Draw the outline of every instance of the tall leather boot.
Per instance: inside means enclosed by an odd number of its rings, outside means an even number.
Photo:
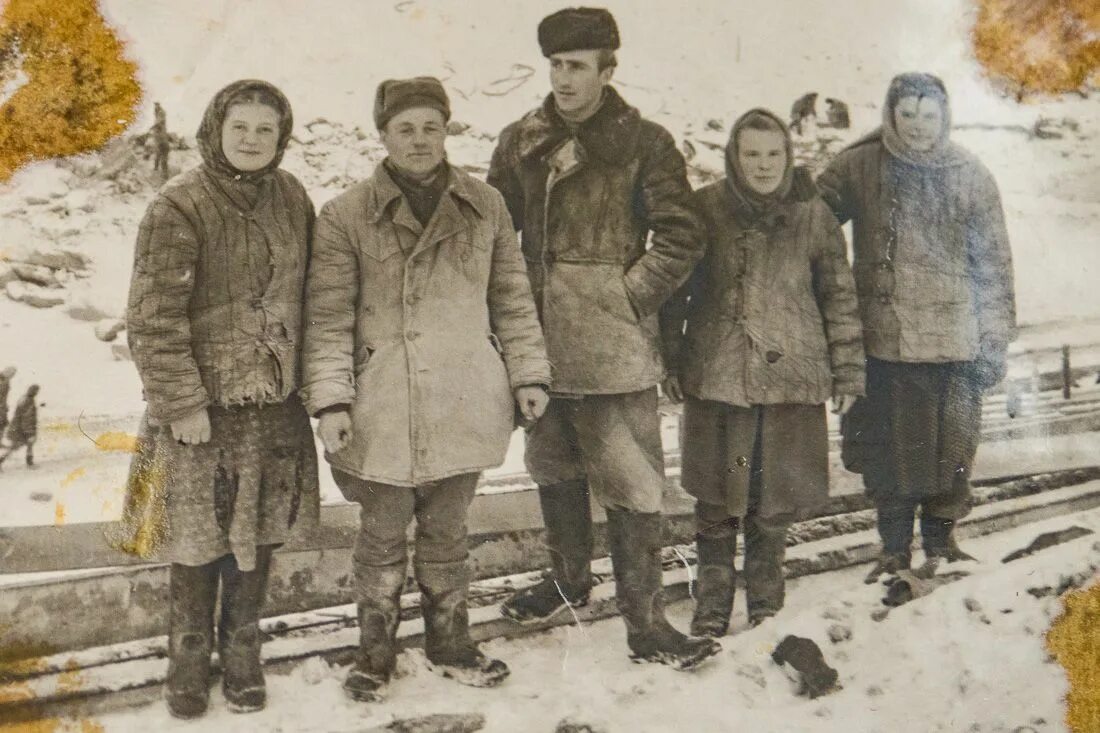
[[[222,669],[222,689],[229,710],[235,713],[253,712],[263,709],[266,703],[266,689],[261,660],[261,636],[259,622],[265,597],[273,550],[273,546],[256,546],[256,569],[246,572],[240,571],[235,556],[229,555],[221,560],[222,596],[221,616],[218,629],[219,653]]]
[[[582,479],[538,488],[538,492],[547,535],[547,542],[552,571],[550,576],[531,587],[517,592],[501,606],[502,614],[520,623],[536,623],[550,618],[570,607],[581,607],[587,604],[593,583],[590,567],[593,545],[591,508],[587,481]]]
[[[712,538],[702,534],[696,534],[697,576],[695,591],[696,605],[690,628],[692,636],[716,638],[725,635],[729,626],[735,595],[735,580],[734,557],[736,546],[736,525],[729,534]]]
[[[207,710],[209,696],[210,666],[213,643],[213,620],[218,584],[218,561],[197,567],[172,564],[169,571],[170,587],[170,628],[168,640],[169,662],[165,686],[165,696],[169,712],[175,717],[185,719],[198,717]]]
[[[396,634],[400,618],[400,596],[406,577],[406,562],[382,566],[356,565],[357,609],[360,634],[359,652],[342,688],[351,699],[362,702],[377,702],[383,699],[382,689],[389,681],[395,669],[397,654]]]
[[[465,685],[476,687],[494,687],[509,675],[510,671],[505,662],[485,656],[470,637],[467,603],[469,576],[465,561],[443,563],[415,562],[414,568],[417,581],[422,593],[422,605],[425,627],[425,651],[430,668],[439,674]]]
[[[783,608],[785,600],[785,584],[784,563],[788,522],[780,520],[762,520],[750,514],[745,520],[745,548],[744,573],[748,614],[750,625],[756,626],[776,614]]]
[[[663,517],[658,513],[649,514],[608,509],[608,527],[616,589],[617,605],[627,627],[627,639],[633,661],[663,663],[679,670],[691,670],[722,649],[713,639],[689,637],[676,630],[667,620],[664,613],[661,556]]]

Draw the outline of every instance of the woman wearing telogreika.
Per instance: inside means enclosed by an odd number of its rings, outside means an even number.
[[[865,486],[876,502],[883,554],[867,581],[909,567],[915,513],[920,508],[921,539],[930,570],[941,560],[967,559],[954,540],[953,527],[969,510],[969,479],[980,435],[981,393],[1004,379],[1007,350],[1016,328],[1011,255],[997,183],[978,159],[950,140],[951,121],[949,97],[941,80],[929,74],[909,73],[895,77],[887,92],[881,128],[841,152],[817,181],[823,196],[841,221],[853,221],[854,265],[867,353],[867,392],[844,420],[844,461],[849,468],[863,473]]]
[[[308,416],[298,397],[302,300],[314,209],[300,181],[278,167],[292,130],[292,110],[282,92],[264,81],[242,80],[223,88],[209,103],[197,136],[203,163],[169,182],[150,205],[139,231],[128,308],[128,337],[147,401],[146,423],[128,486],[127,517],[134,518],[142,501],[160,502],[163,519],[154,556],[170,563],[170,635],[166,696],[170,713],[183,719],[201,715],[207,707],[215,605],[221,584],[221,608],[217,637],[225,699],[233,712],[259,710],[266,702],[258,625],[273,551],[293,532],[315,527],[319,511],[316,455]]]

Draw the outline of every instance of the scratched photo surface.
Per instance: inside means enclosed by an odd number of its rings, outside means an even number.
[[[382,700],[357,702],[343,688],[360,649],[354,564],[361,509],[336,485],[320,436],[292,455],[271,446],[317,430],[318,393],[277,395],[294,415],[271,424],[237,413],[210,418],[223,440],[206,463],[159,428],[199,405],[184,394],[172,410],[145,401],[126,320],[175,284],[142,276],[142,245],[142,222],[160,192],[228,153],[208,150],[230,109],[215,95],[237,80],[263,80],[258,107],[293,127],[277,130],[280,169],[301,183],[278,201],[277,227],[319,231],[313,213],[386,167],[387,149],[376,127],[376,91],[383,80],[435,76],[447,98],[445,159],[501,225],[499,238],[465,248],[515,246],[495,156],[504,128],[551,100],[551,64],[539,49],[538,23],[565,5],[549,0],[321,0],[308,4],[283,0],[7,0],[0,3],[0,622],[0,731],[588,731],[1072,732],[1100,732],[1100,148],[1100,10],[1091,0],[901,0],[608,1],[621,43],[606,93],[669,133],[663,154],[697,191],[740,169],[731,163],[731,128],[749,109],[765,109],[764,136],[788,129],[793,183],[831,222],[854,186],[824,174],[842,152],[881,128],[892,78],[920,71],[943,80],[954,160],[980,171],[957,192],[1001,208],[1010,256],[997,276],[1014,286],[1015,327],[1006,321],[1005,375],[975,400],[976,454],[960,469],[972,488],[953,535],[969,558],[864,583],[881,551],[875,503],[842,447],[839,415],[828,409],[817,478],[813,451],[786,441],[751,460],[781,467],[821,496],[786,529],[785,596],[764,616],[749,614],[742,582],[718,653],[692,672],[632,662],[612,565],[618,510],[605,510],[593,490],[592,592],[547,620],[522,625],[506,615],[512,593],[537,586],[549,565],[543,503],[524,460],[525,430],[498,435],[500,463],[483,471],[466,518],[468,591],[469,634],[488,658],[505,661],[512,674],[489,689],[445,679],[425,648],[426,617],[412,564],[401,597],[397,656]],[[218,496],[241,497],[280,470],[297,482],[247,537],[236,579],[268,561],[254,546],[280,545],[258,590],[266,707],[241,716],[216,680],[223,663],[216,653],[208,709],[196,720],[177,720],[164,703],[172,590],[167,562],[204,553],[240,524]],[[663,458],[663,593],[668,620],[686,633],[706,591],[694,499],[680,484],[690,471],[682,401],[657,375],[639,389],[663,385],[656,405]],[[487,390],[456,352],[436,362],[439,389],[478,400]],[[589,137],[591,165],[614,165],[624,132]],[[244,445],[265,455],[227,483],[219,461]],[[188,491],[213,506],[214,525],[173,508]],[[854,236],[876,237],[885,220],[841,228],[850,261]],[[493,343],[507,363],[522,339],[498,329]],[[554,216],[598,217],[598,191],[590,201]],[[556,385],[576,354],[556,354],[547,330]],[[625,374],[636,353],[615,352],[602,367]],[[187,383],[188,369],[177,353],[158,367]],[[923,411],[931,393],[913,387],[902,410]],[[572,315],[578,332],[601,335],[583,306]],[[763,309],[785,307],[777,270]],[[187,346],[189,336],[170,323],[155,337]],[[302,278],[310,267],[308,233],[295,263]],[[638,193],[624,211],[644,210],[653,192]],[[239,404],[267,388],[242,381]],[[281,375],[298,370],[290,351],[277,360]],[[205,270],[231,288],[238,272]],[[643,318],[656,339],[658,301]],[[263,366],[232,364],[262,383]],[[923,562],[919,519],[912,569]],[[478,402],[472,414],[512,410]],[[834,406],[828,384],[815,401]]]

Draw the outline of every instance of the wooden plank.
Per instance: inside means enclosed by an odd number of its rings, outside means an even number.
[[[117,661],[110,661],[111,654],[100,650],[41,661],[50,671],[39,674],[23,674],[0,685],[0,719],[14,724],[48,717],[84,719],[159,700],[166,664],[160,656],[165,641],[159,639],[146,642],[147,653],[137,656],[123,652]],[[1067,488],[1028,498],[1002,502],[978,508],[960,523],[958,531],[962,538],[986,535],[1100,506],[1100,485],[1094,483],[1085,491]],[[264,664],[268,673],[289,673],[305,658],[318,657],[335,664],[347,664],[357,644],[357,629],[334,620],[329,628],[318,628],[304,637],[276,639],[264,645]],[[873,560],[878,551],[875,533],[867,531],[805,544],[789,551],[785,574],[790,579],[847,568]],[[573,616],[561,615],[542,625],[521,626],[501,618],[498,605],[471,609],[471,636],[477,641],[528,636],[556,626],[575,623]],[[613,584],[604,583],[594,588],[589,606],[576,611],[582,624],[616,615]],[[664,572],[665,598],[672,603],[688,597],[688,572],[683,568]],[[417,619],[403,621],[398,633],[401,647],[423,644],[422,623]],[[1077,540],[1085,547],[1092,538]]]
[[[0,661],[111,644],[164,634],[167,628],[168,572],[164,565],[108,570],[67,578],[12,585],[0,592],[0,654]],[[352,602],[351,548],[277,552],[270,580],[264,615],[275,616]],[[542,569],[545,559],[543,528],[530,528],[470,535],[470,565],[475,579],[493,578]],[[1100,478],[1100,469],[1056,473],[1040,481],[1031,478],[979,490],[974,498],[977,504],[995,503],[1006,498],[1049,491],[1071,484]],[[794,525],[790,537],[813,539],[829,533],[849,531],[867,526],[867,516],[856,522],[810,520]],[[690,544],[693,540],[696,525],[692,512],[666,516],[666,544]],[[862,495],[835,497],[821,516],[829,517],[864,510],[870,505]],[[596,512],[594,557],[606,556],[605,527],[602,516]]]
[[[110,548],[103,537],[113,523],[88,523],[68,525],[0,528],[0,575],[145,565],[149,562]],[[1086,416],[1067,418],[1049,428],[1057,433],[1044,440],[1009,439],[1013,430],[1000,430],[1003,440],[984,442],[979,448],[973,476],[976,485],[1034,473],[1089,467],[1100,461],[1100,433],[1075,431],[1084,425],[1100,431],[1100,412]],[[488,535],[541,530],[542,519],[535,488],[525,473],[508,476],[498,476],[483,482],[482,490],[471,505],[468,526],[472,535]],[[322,507],[320,529],[314,536],[294,538],[281,552],[342,550],[352,547],[358,526],[358,505],[341,504]],[[691,513],[692,501],[679,487],[679,451],[670,451],[666,456],[668,478],[664,500],[666,514],[675,516]],[[859,500],[837,498],[862,494],[861,477],[840,470],[838,457],[834,452],[831,492],[835,502],[851,502]],[[835,513],[840,505],[825,507],[822,514]],[[594,516],[602,519],[602,510],[594,505]]]

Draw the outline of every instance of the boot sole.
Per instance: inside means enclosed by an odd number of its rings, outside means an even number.
[[[260,702],[248,703],[232,699],[227,695],[223,688],[223,695],[226,700],[226,706],[229,711],[236,714],[241,714],[255,712],[262,710],[266,707],[266,688],[264,688],[264,697]],[[252,690],[244,690],[236,694],[246,694]],[[261,688],[253,688],[259,690]]]
[[[521,615],[516,611],[507,606],[501,606],[501,612],[502,616],[517,624],[524,626],[534,626],[552,619],[570,609],[575,609],[582,608],[588,605],[588,598],[586,597],[570,604],[562,604],[557,607],[550,613],[544,616],[531,616]]]
[[[427,665],[430,670],[440,676],[466,686],[478,688],[491,688],[497,686],[510,675],[510,669],[506,668],[502,671],[492,675],[487,675],[483,672],[463,669],[451,666],[434,664],[429,661]]]
[[[665,652],[659,652],[648,655],[631,655],[631,660],[636,663],[661,663],[679,671],[692,671],[696,669],[709,659],[721,652],[721,647],[717,642],[713,642],[695,654],[686,657]]]

